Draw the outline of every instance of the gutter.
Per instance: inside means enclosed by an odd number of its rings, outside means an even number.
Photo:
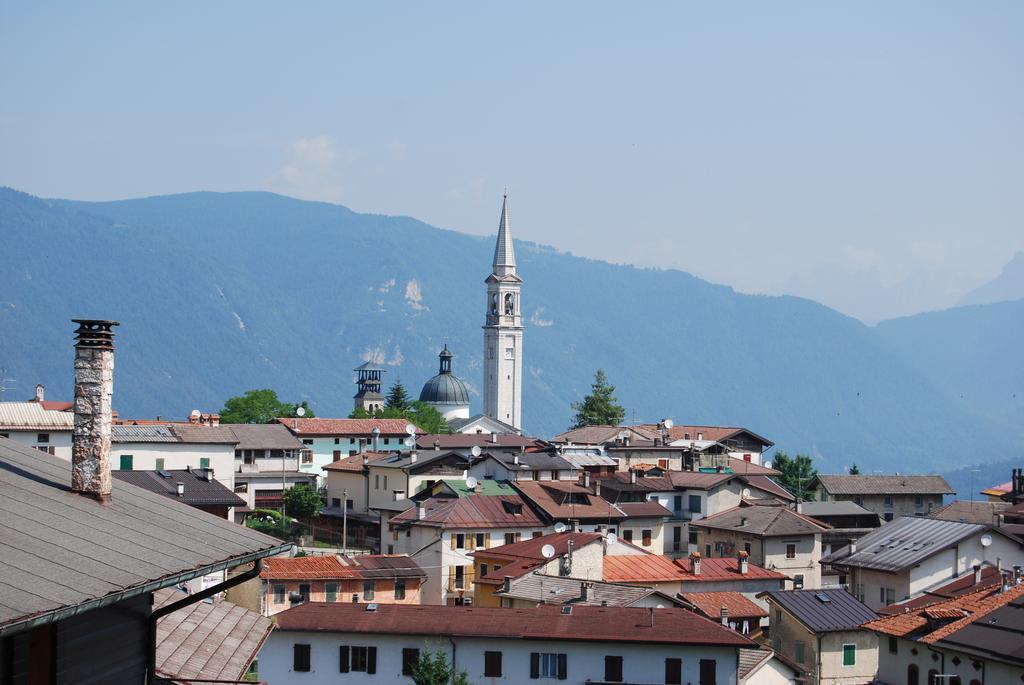
[[[86,601],[73,606],[56,609],[18,622],[0,626],[0,638],[40,626],[61,621],[88,611],[109,606],[130,598],[145,594],[211,573],[282,553],[291,549],[291,543],[286,543],[263,551],[253,552],[240,557],[235,557],[215,564],[169,576],[98,598]]]
[[[258,578],[262,567],[262,557],[254,560],[252,569],[218,584],[194,594],[189,595],[178,601],[152,611],[148,619],[147,662],[147,683],[153,683],[157,682],[156,669],[156,652],[157,622],[160,618],[187,606],[197,603],[220,592],[252,579]]]

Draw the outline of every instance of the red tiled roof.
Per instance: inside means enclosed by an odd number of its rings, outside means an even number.
[[[685,609],[656,609],[625,607],[573,606],[571,613],[563,614],[559,605],[544,605],[527,609],[380,604],[375,611],[368,611],[365,605],[330,603],[307,603],[276,614],[278,630],[372,634],[426,635],[639,643],[714,645],[753,648],[756,644],[734,631]]]
[[[327,418],[277,418],[277,422],[284,424],[290,430],[298,435],[346,435],[371,436],[373,428],[379,428],[382,436],[406,436],[406,426],[410,424],[404,419],[349,419]],[[422,435],[423,431],[417,429],[417,434]]]
[[[506,576],[512,578],[518,578],[539,568],[544,565],[544,560],[516,559],[502,565],[483,576],[475,579],[475,582],[491,585],[499,585],[503,583]]]
[[[414,560],[406,555],[363,555],[340,558],[335,555],[316,555],[312,556],[285,558],[280,557],[266,559],[260,577],[265,580],[289,580],[363,578],[390,577],[422,577],[426,575]]]
[[[39,403],[44,410],[53,411],[68,411],[72,410],[74,405],[72,402],[60,401],[49,401],[45,400]]]
[[[370,464],[386,458],[395,456],[395,452],[366,452],[364,453],[345,456],[323,467],[322,470],[335,471],[347,471],[358,472],[362,471],[363,465],[363,456],[366,455]]]
[[[945,600],[994,586],[1000,583],[999,572],[995,567],[986,566],[981,569],[981,581],[975,585],[973,570],[943,586],[926,592],[918,597],[899,603],[880,608],[876,612],[883,615],[894,615],[936,604]]]
[[[692,574],[692,562],[687,559],[674,559],[661,555],[645,554],[637,555],[604,556],[604,581],[609,582],[688,582],[692,581],[707,582],[733,581],[747,579],[780,579],[787,578],[784,574],[766,569],[748,562],[748,570],[745,575],[739,573],[737,558],[707,558],[701,560],[701,573],[697,575]]]
[[[543,527],[543,523],[523,500],[519,495],[474,495],[456,498],[440,497],[432,497],[422,502],[427,511],[424,519],[419,519],[417,507],[412,507],[391,518],[391,524],[417,524],[461,529]],[[514,513],[518,509],[520,513]]]
[[[549,544],[554,548],[556,557],[568,553],[568,544],[571,538],[575,549],[576,549],[601,539],[602,535],[598,533],[576,532],[570,533],[566,532],[549,534],[540,536],[515,543],[503,545],[484,550],[477,551],[480,556],[497,557],[508,559],[527,559],[541,561],[545,559],[542,552],[543,547]]]
[[[741,592],[691,592],[681,593],[681,597],[692,605],[702,613],[712,619],[719,619],[722,607],[727,609],[729,618],[758,618],[768,616],[768,612],[755,603],[745,597]]]
[[[1010,587],[1006,592],[1000,592],[998,587],[986,588],[911,611],[883,617],[863,624],[862,628],[889,635],[905,637],[927,628],[932,617],[950,617],[954,619],[934,630],[913,636],[917,641],[929,644],[933,644],[1011,602],[1024,596],[1024,584]],[[960,617],[954,618],[958,612]]]
[[[521,494],[553,519],[564,519],[569,518],[587,520],[618,521],[624,518],[624,513],[602,497],[596,495],[589,489],[572,481],[517,481],[512,484]],[[581,499],[575,503],[570,499]]]

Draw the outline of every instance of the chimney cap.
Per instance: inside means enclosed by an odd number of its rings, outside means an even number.
[[[120,325],[120,322],[109,320],[72,319],[73,323],[80,324],[76,332],[75,347],[81,347],[108,350],[112,350],[114,334],[112,327]]]

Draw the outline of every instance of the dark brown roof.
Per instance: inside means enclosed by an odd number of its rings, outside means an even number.
[[[426,500],[421,504],[426,508],[426,515],[423,519],[418,519],[418,507],[412,507],[391,518],[390,522],[394,525],[423,525],[459,529],[541,527],[543,523],[519,495],[508,495],[490,496],[480,495],[463,497],[433,497]]]
[[[237,449],[291,450],[301,449],[302,443],[283,425],[276,423],[272,424],[234,424],[229,427],[238,439]]]
[[[1006,513],[1010,506],[1008,502],[992,502],[984,501],[974,502],[957,500],[936,510],[932,513],[930,517],[945,520],[992,525],[997,524],[999,514]]]
[[[693,522],[689,525],[702,528],[731,530],[757,536],[769,537],[818,534],[830,529],[828,525],[798,513],[784,506],[739,506]]]
[[[819,474],[810,484],[810,489],[815,489],[815,483],[819,483],[831,495],[916,495],[931,494],[938,495],[955,494],[955,492],[941,475],[849,475],[845,474],[829,475]]]
[[[157,643],[156,664],[158,675],[179,682],[186,682],[196,679],[233,681],[242,679],[273,628],[271,620],[258,613],[220,599],[193,603],[157,620]],[[162,589],[154,592],[154,610],[188,596],[177,589]]]
[[[671,511],[656,501],[647,501],[645,502],[634,502],[620,503],[616,506],[628,517],[638,518],[655,517],[666,517],[674,515]]]
[[[324,470],[331,471],[338,471],[361,472],[363,467],[363,456],[367,457],[368,464],[372,464],[376,462],[396,455],[396,452],[365,452],[343,457],[321,468]]]
[[[225,506],[229,507],[244,506],[246,502],[214,478],[206,479],[206,469],[196,469],[191,471],[181,470],[151,471],[134,470],[130,471],[118,470],[112,471],[112,476],[116,479],[192,506]],[[176,493],[179,482],[184,484],[184,494],[180,496]]]
[[[733,631],[688,610],[671,608],[651,610],[647,608],[574,606],[570,613],[563,614],[561,606],[547,605],[527,609],[380,604],[372,611],[365,605],[330,603],[307,603],[276,614],[278,630],[429,636],[451,636],[604,642],[647,643],[688,645],[717,645],[733,647],[754,647],[755,643]]]
[[[567,554],[569,541],[573,541],[574,550],[603,538],[600,533],[574,532],[566,532],[543,535],[518,542],[499,546],[477,552],[478,556],[497,557],[507,559],[528,559],[538,561],[545,561],[542,550],[545,545],[551,545],[555,551],[555,557]]]
[[[512,484],[522,495],[553,520],[568,519],[618,521],[626,515],[614,505],[573,481],[518,481]]]

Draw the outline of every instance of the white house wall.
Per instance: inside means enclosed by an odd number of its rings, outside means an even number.
[[[33,430],[29,431],[13,430],[0,428],[0,433],[6,433],[11,440],[30,447],[54,447],[54,455],[67,461],[71,460],[72,431],[39,431]],[[40,434],[48,435],[49,439],[48,443],[39,443],[38,438]]]
[[[113,470],[119,470],[121,455],[131,455],[133,459],[132,470],[156,470],[156,459],[164,458],[163,470],[182,470],[188,467],[199,469],[202,458],[210,458],[210,466],[214,471],[214,478],[233,491],[235,470],[234,444],[160,443],[152,442],[138,443],[114,442],[111,447],[111,466]]]

